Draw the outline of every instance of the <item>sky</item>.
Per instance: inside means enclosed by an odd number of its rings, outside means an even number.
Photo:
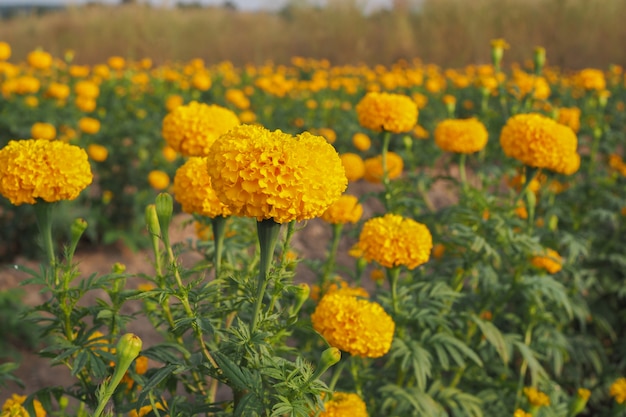
[[[279,9],[287,3],[287,0],[231,0],[239,9],[252,11],[257,10],[274,10]],[[74,5],[87,3],[90,0],[0,0],[0,6],[5,5],[33,4],[40,5]],[[219,5],[224,4],[225,0],[140,0],[140,2],[148,2],[155,5],[182,3],[200,3],[204,5]],[[357,4],[363,5],[364,10],[369,12],[383,8],[390,8],[393,0],[357,0]],[[118,4],[121,0],[96,0],[99,2],[109,4]],[[325,4],[326,0],[309,0],[310,3]]]

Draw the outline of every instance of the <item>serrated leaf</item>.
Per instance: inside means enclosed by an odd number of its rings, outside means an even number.
[[[501,358],[504,364],[508,364],[510,359],[509,354],[509,350],[502,334],[496,326],[491,322],[482,320],[477,315],[472,315],[471,318],[478,326],[488,342],[494,347]]]

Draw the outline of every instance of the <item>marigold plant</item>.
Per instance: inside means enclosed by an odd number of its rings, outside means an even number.
[[[410,131],[416,125],[418,114],[417,106],[411,98],[403,95],[383,92],[371,92],[366,94],[356,106],[356,110],[359,122],[365,128],[378,132],[384,131],[394,133],[402,133]]]
[[[174,184],[173,191],[175,199],[180,203],[183,211],[192,214],[197,214],[213,218],[219,216],[229,216],[231,212],[229,208],[220,201],[217,196],[211,185],[211,179],[208,172],[206,157],[191,157],[177,170],[174,179]]]

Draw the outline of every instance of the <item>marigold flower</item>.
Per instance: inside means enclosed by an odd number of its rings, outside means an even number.
[[[178,153],[171,147],[167,145],[165,146],[164,146],[162,150],[162,154],[166,161],[171,162],[175,161],[178,156]]]
[[[581,112],[580,108],[576,107],[563,107],[558,110],[558,122],[564,125],[569,126],[576,134],[580,128],[580,120]]]
[[[368,414],[365,402],[355,393],[334,392],[331,399],[324,404],[324,410],[319,415],[319,417],[367,417]]]
[[[108,157],[108,152],[107,148],[101,145],[97,144],[90,144],[87,148],[87,152],[90,158],[91,159],[96,162],[101,162],[105,161]]]
[[[359,132],[358,132],[354,134],[352,138],[352,142],[356,149],[357,149],[364,152],[368,150],[371,146],[371,139],[366,134]]]
[[[174,197],[181,205],[184,212],[189,213],[194,213],[212,218],[220,216],[228,217],[231,213],[230,209],[219,200],[211,185],[211,180],[207,168],[207,161],[206,157],[191,157],[177,170],[174,179],[174,185],[173,189]]]
[[[325,212],[320,216],[323,220],[329,223],[334,224],[355,223],[359,221],[363,212],[363,206],[358,201],[358,197],[351,195],[342,195],[339,199],[329,206]]]
[[[166,98],[165,105],[166,108],[168,112],[172,111],[176,108],[184,104],[184,100],[182,96],[178,95],[174,94],[176,95],[170,95]]]
[[[9,59],[11,55],[11,47],[8,43],[4,42],[0,42],[0,61],[5,61]]]
[[[59,100],[65,100],[69,96],[70,92],[70,88],[68,85],[56,82],[52,82],[48,87],[46,92],[46,96]]]
[[[0,193],[10,200],[13,205],[30,204],[35,204],[38,198],[50,202],[75,199],[83,189],[91,183],[93,178],[87,154],[82,148],[62,142],[37,139],[10,141],[7,146],[0,150]]]
[[[363,252],[363,257],[369,261],[373,260],[385,267],[390,268],[403,265],[411,269],[428,262],[433,246],[432,235],[426,226],[411,219],[394,214],[386,214],[385,216],[369,219],[364,225],[359,237],[358,245]]]
[[[78,122],[78,127],[81,132],[89,134],[95,134],[99,132],[101,125],[100,121],[97,119],[89,117],[82,117]]]
[[[193,76],[193,77],[191,81],[191,85],[198,90],[202,91],[206,91],[211,87],[212,83],[211,79],[209,75],[205,73],[198,73]]]
[[[205,156],[214,142],[219,137],[241,123],[236,114],[230,110],[217,105],[209,105],[193,101],[186,105],[182,105],[175,108],[163,119],[162,128],[162,134],[167,143],[177,151],[187,156]]]
[[[322,335],[330,345],[356,356],[375,358],[385,355],[390,349],[395,329],[395,323],[379,304],[350,295],[339,292],[330,292],[323,296],[311,317],[314,329]]]
[[[37,122],[32,125],[31,130],[31,137],[34,139],[40,139],[51,140],[55,139],[56,135],[56,129],[54,125],[47,123]]]
[[[112,56],[108,58],[107,63],[110,68],[114,70],[122,70],[126,66],[126,62],[124,58],[120,56]]]
[[[551,274],[554,274],[560,271],[562,268],[563,259],[554,249],[546,248],[543,255],[535,256],[531,259],[531,263],[537,268],[544,269]]]
[[[50,68],[52,64],[52,55],[42,50],[36,50],[29,53],[27,57],[27,61],[29,65],[33,68],[43,70]]]
[[[526,412],[522,409],[516,409],[513,415],[513,417],[532,417],[532,414]]]
[[[486,146],[488,139],[488,133],[486,128],[482,122],[475,118],[467,119],[447,119],[439,123],[436,127],[434,132],[435,142],[438,147],[447,152],[451,152],[468,154],[480,151]]]
[[[626,378],[621,377],[614,381],[610,387],[610,391],[609,392],[611,396],[615,398],[615,401],[619,404],[623,404],[626,400]]]
[[[155,189],[160,191],[166,189],[170,183],[170,179],[169,175],[165,172],[160,170],[151,170],[148,175],[148,183]]]
[[[224,96],[226,100],[238,108],[242,110],[247,110],[250,106],[250,101],[243,91],[239,89],[229,89],[225,92]]]
[[[550,405],[550,398],[544,393],[540,391],[533,387],[525,387],[523,390],[524,395],[526,396],[530,404],[535,407],[548,406]]]
[[[131,417],[144,417],[152,414],[153,409],[152,405],[147,405],[142,407],[138,410],[133,410],[129,411],[128,416]],[[163,400],[161,404],[161,402],[157,402],[155,408],[162,411],[165,411],[165,406],[167,406],[167,404]]]
[[[358,118],[360,125],[368,129],[378,132],[385,131],[395,133],[401,133],[410,131],[417,122],[418,113],[417,106],[411,98],[403,95],[389,93],[369,92],[361,100],[356,107]]]
[[[85,80],[81,80],[76,83],[74,87],[75,94],[79,96],[85,98],[93,99],[93,100],[97,99],[100,93],[100,89],[98,85],[91,81]]]
[[[83,96],[77,96],[74,102],[77,108],[86,113],[87,113],[91,112],[95,110],[97,104],[95,99],[90,98]]]
[[[279,130],[271,132],[261,126],[241,125],[221,136],[212,146],[207,159],[207,165],[214,189],[220,200],[229,206],[235,215],[257,218],[259,220],[272,218],[280,224],[296,220],[301,221],[319,216],[335,201],[340,197],[347,185],[347,180],[343,166],[335,149],[322,137],[312,135],[306,132],[294,137]]]
[[[364,161],[364,179],[369,182],[376,183],[381,183],[383,175],[382,160],[382,156],[378,155],[377,157],[369,158]],[[387,152],[387,175],[390,180],[397,178],[402,174],[404,166],[402,158],[397,154],[393,152]]]
[[[347,179],[351,182],[357,181],[363,177],[365,173],[365,165],[363,160],[358,154],[352,153],[345,153],[340,155],[341,162],[344,168]]]
[[[602,90],[606,89],[606,80],[603,71],[596,69],[591,69],[587,68],[580,71],[577,75],[577,85],[586,90]]]
[[[30,417],[26,409],[22,406],[24,403],[27,397],[16,394],[13,393],[11,397],[6,399],[2,406],[0,412],[0,416],[5,417]],[[42,405],[40,401],[35,399],[33,402],[33,405],[35,413],[35,417],[46,417],[47,414]]]
[[[577,146],[577,138],[572,129],[540,114],[532,113],[530,114],[521,114],[511,117],[501,131],[500,140],[501,145],[506,155],[519,160],[523,163],[533,167],[550,169],[556,172],[563,173],[571,171],[571,166]]]

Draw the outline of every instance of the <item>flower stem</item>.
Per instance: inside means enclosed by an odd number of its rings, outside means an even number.
[[[218,216],[211,219],[212,228],[213,232],[214,246],[214,258],[215,278],[217,279],[219,276],[222,256],[224,239],[226,226],[226,218],[222,216]]]
[[[459,170],[459,174],[461,182],[463,192],[466,193],[467,191],[467,187],[466,166],[466,160],[467,154],[463,153],[461,155],[460,153]]]
[[[253,309],[253,313],[250,325],[250,333],[253,333],[256,329],[259,314],[260,315],[262,303],[269,279],[269,269],[271,265],[274,252],[280,230],[281,224],[276,222],[272,219],[265,219],[257,223],[257,232],[260,245],[260,259],[259,274],[257,288],[257,292]]]
[[[391,268],[387,268],[387,276],[389,280],[392,298],[392,305],[394,316],[397,316],[399,309],[399,305],[397,291],[397,287],[399,276],[400,268],[398,266]]]
[[[388,158],[388,150],[391,138],[391,133],[386,130],[383,134],[383,139],[381,152],[382,174],[382,181],[384,188],[384,203],[387,210],[389,209],[389,203],[391,198],[389,186],[390,182],[388,170],[387,166]]]
[[[334,268],[341,234],[343,228],[343,224],[332,224],[332,241],[330,251],[325,267],[320,286],[323,289],[330,275]]]
[[[53,275],[55,281],[55,285],[59,285],[59,283],[56,269],[57,267],[57,263],[52,236],[52,216],[54,204],[43,201],[39,201],[34,206],[37,221],[42,241],[42,245],[48,261],[48,266]]]

